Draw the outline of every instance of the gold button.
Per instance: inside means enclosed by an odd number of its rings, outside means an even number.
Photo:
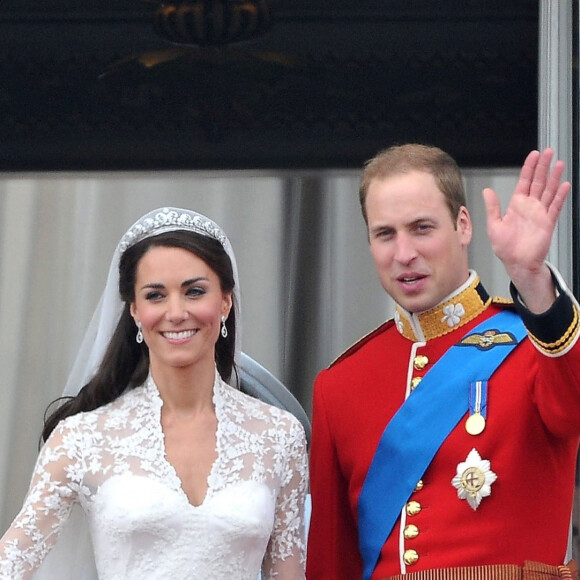
[[[407,503],[406,510],[407,515],[412,516],[417,515],[422,510],[421,505],[419,502],[412,500]]]
[[[419,534],[419,530],[417,526],[413,524],[410,524],[405,527],[404,531],[404,535],[405,539],[412,539],[416,538]]]
[[[423,481],[421,480],[419,480],[415,487],[414,491],[417,492],[423,489],[424,485]]]
[[[414,377],[411,381],[411,390],[413,390],[418,386],[422,379],[422,377]]]
[[[414,359],[414,368],[417,370],[422,370],[426,367],[429,362],[429,360],[427,356],[423,355],[417,355]]]
[[[404,552],[404,561],[406,565],[414,565],[419,560],[419,556],[417,552],[413,549],[409,549]]]

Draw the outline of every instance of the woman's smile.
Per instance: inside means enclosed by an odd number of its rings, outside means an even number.
[[[176,331],[160,332],[164,337],[170,341],[174,341],[183,342],[197,334],[198,330],[188,330]]]

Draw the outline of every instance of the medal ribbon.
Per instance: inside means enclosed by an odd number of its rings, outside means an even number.
[[[442,443],[468,410],[469,384],[484,377],[489,378],[509,354],[526,335],[526,330],[519,316],[513,311],[505,310],[488,319],[473,329],[460,341],[449,349],[429,371],[386,426],[366,476],[358,501],[358,516],[359,546],[363,561],[363,580],[369,580],[377,564],[381,550],[400,514],[401,509],[412,493]],[[466,338],[495,331],[510,339],[485,345]],[[465,365],[465,353],[463,349],[470,346],[470,362]]]
[[[470,415],[474,414],[481,414],[485,419],[487,412],[487,380],[483,381],[477,381],[470,383],[469,410]]]

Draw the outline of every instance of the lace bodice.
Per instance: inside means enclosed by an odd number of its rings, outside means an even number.
[[[226,385],[216,374],[213,396],[218,424],[216,436],[217,456],[208,479],[207,496],[199,507],[190,504],[175,470],[166,459],[161,421],[162,400],[151,377],[142,386],[128,392],[115,401],[96,410],[67,418],[54,430],[39,456],[28,495],[21,511],[0,542],[0,578],[12,580],[34,578],[33,573],[51,549],[76,504],[82,507],[91,535],[98,578],[102,580],[201,579],[255,580],[262,569],[262,578],[295,579],[304,578],[305,543],[303,519],[304,501],[307,488],[307,458],[304,432],[298,420],[288,413],[254,399]]]

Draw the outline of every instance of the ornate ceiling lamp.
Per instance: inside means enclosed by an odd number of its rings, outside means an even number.
[[[133,126],[142,127],[144,117],[150,125],[152,118],[158,119],[158,126],[182,134],[193,134],[204,142],[220,142],[239,131],[262,126],[275,108],[264,109],[264,99],[278,101],[276,91],[272,91],[273,84],[284,72],[292,74],[296,66],[296,58],[279,52],[265,49],[250,41],[269,31],[273,24],[271,6],[276,0],[141,0],[157,6],[154,18],[154,28],[158,37],[172,45],[167,47],[155,48],[114,61],[99,77],[105,84],[107,98],[112,100],[120,123],[129,123]]]
[[[249,39],[263,34],[271,27],[272,17],[268,0],[144,0],[159,5],[155,17],[155,30],[160,37],[173,43],[182,45],[215,46],[225,45]]]

